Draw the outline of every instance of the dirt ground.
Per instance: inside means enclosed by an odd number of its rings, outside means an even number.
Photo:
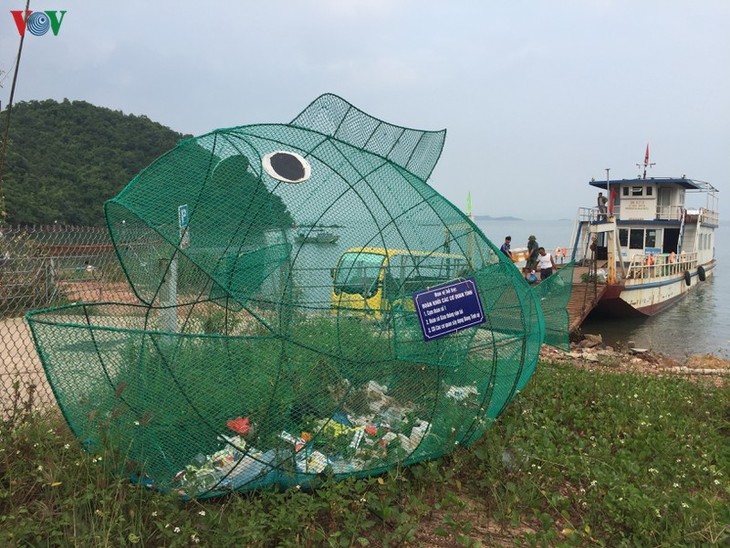
[[[55,405],[55,399],[49,386],[35,348],[30,330],[23,316],[0,321],[0,412],[2,412],[15,401],[27,402],[31,397],[35,406]],[[64,293],[70,301],[103,302],[136,302],[126,283],[101,282],[92,280],[67,282]]]
[[[24,318],[12,318],[0,322],[0,412],[4,412],[6,407],[11,406],[13,402],[27,402],[30,397],[35,405],[44,406],[55,402],[33,343],[29,327]]]

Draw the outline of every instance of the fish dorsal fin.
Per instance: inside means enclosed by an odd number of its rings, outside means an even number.
[[[316,99],[291,121],[291,125],[315,131],[332,137],[353,146],[381,156],[407,170],[425,181],[429,178],[441,154],[447,130],[435,131],[425,131],[397,126],[378,119],[362,111],[337,95],[331,94],[324,94]]]

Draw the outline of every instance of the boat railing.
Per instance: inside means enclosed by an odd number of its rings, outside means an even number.
[[[593,222],[597,219],[598,213],[598,207],[589,208],[591,207],[579,207],[578,211],[577,218],[579,222]]]
[[[716,211],[706,208],[700,208],[700,223],[703,224],[712,225],[716,226],[719,225],[719,215]]]
[[[683,253],[634,254],[626,272],[626,279],[643,280],[678,276],[683,275],[685,271],[693,272],[697,269],[698,263],[697,252]]]
[[[601,212],[599,208],[596,206],[591,208],[580,208],[581,210],[585,210],[585,212],[581,212],[582,218],[590,224],[605,222],[609,220],[609,214],[607,209],[605,213]]]
[[[683,211],[684,208],[681,206],[657,205],[656,218],[658,220],[665,220],[678,221],[682,219]]]

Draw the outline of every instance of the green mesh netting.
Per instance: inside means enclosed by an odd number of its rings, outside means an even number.
[[[135,177],[119,195],[105,204],[106,219],[115,248],[138,304],[84,303],[27,314],[48,379],[71,428],[90,450],[110,447],[125,457],[125,472],[160,490],[197,498],[270,485],[310,484],[323,472],[340,477],[368,475],[439,456],[476,440],[527,382],[534,371],[547,328],[551,344],[567,344],[567,313],[562,315],[571,290],[568,267],[532,291],[517,268],[456,208],[426,183],[441,153],[445,132],[426,132],[394,126],[371,117],[335,95],[323,95],[288,124],[252,125],[217,131],[182,142]],[[483,309],[485,322],[427,342],[414,307],[414,292],[467,278],[474,280]]]
[[[544,315],[546,324],[545,343],[569,352],[570,348],[566,327],[570,322],[568,306],[570,300],[575,266],[574,261],[562,266],[549,277],[534,288],[536,294],[540,301],[540,305]]]

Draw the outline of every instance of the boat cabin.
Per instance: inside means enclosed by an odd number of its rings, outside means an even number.
[[[717,190],[709,183],[683,178],[669,178],[657,177],[598,181],[594,179],[589,184],[598,189],[607,199],[604,207],[581,208],[574,236],[575,258],[587,257],[594,251],[596,260],[608,260],[610,254],[622,271],[633,265],[639,266],[650,260],[668,260],[676,255],[685,258],[691,258],[693,264],[703,264],[714,259],[715,231],[719,224]],[[704,205],[696,205],[698,196],[700,201],[704,198]]]
[[[651,316],[670,306],[694,287],[712,275],[715,267],[715,231],[719,224],[718,205],[718,191],[710,183],[689,179],[685,176],[677,178],[646,177],[649,155],[647,146],[643,177],[599,181],[592,179],[589,184],[599,191],[593,207],[579,209],[572,239],[572,258],[575,262],[574,279],[583,282],[584,292],[578,294],[581,302],[576,306],[580,313],[575,315],[579,322],[589,314],[598,313],[616,317],[631,315]]]

